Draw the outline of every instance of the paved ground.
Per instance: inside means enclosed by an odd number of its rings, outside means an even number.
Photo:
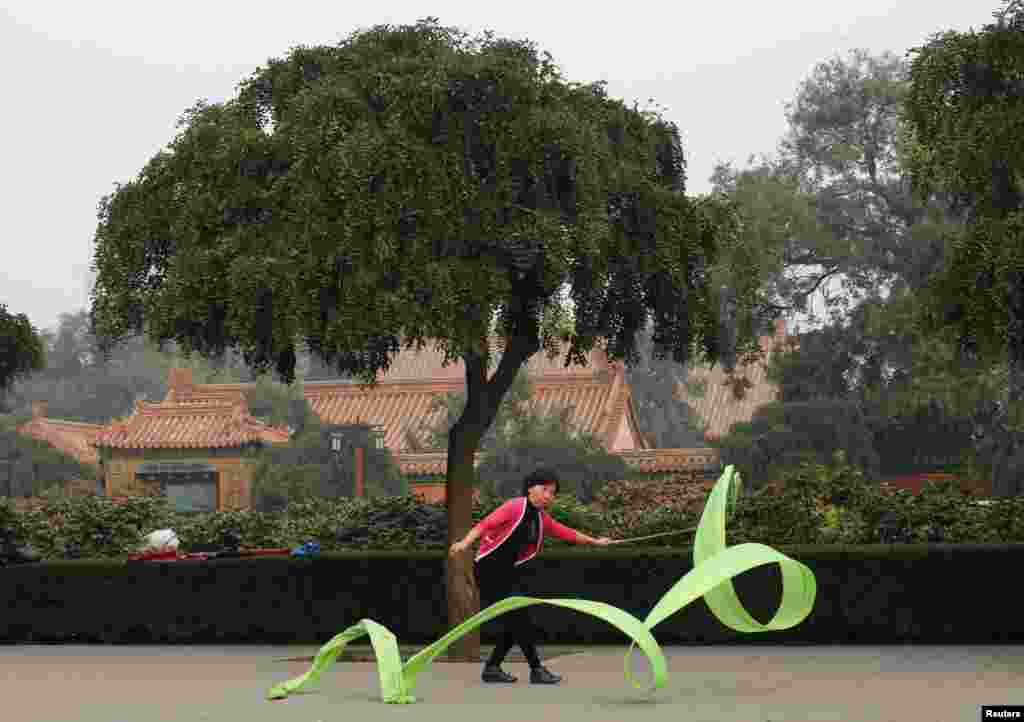
[[[520,678],[514,685],[483,685],[478,664],[436,662],[419,675],[414,705],[386,705],[381,702],[376,666],[368,662],[340,662],[329,668],[316,689],[273,702],[264,699],[270,686],[304,673],[310,664],[286,659],[314,655],[317,646],[152,647],[67,645],[0,645],[0,718],[6,722],[161,722],[165,720],[302,722],[397,719],[504,722],[539,718],[617,722],[660,720],[675,722],[824,722],[837,719],[846,722],[977,722],[982,704],[1024,704],[1024,646],[664,647],[669,675],[666,687],[649,696],[629,686],[623,674],[624,647],[579,649],[541,648],[548,667],[566,678],[559,686],[536,687],[529,685],[527,665],[510,659],[503,668]],[[633,675],[645,684],[651,678],[646,658],[638,651],[632,658]]]

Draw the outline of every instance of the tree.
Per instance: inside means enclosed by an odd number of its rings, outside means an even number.
[[[876,476],[879,471],[879,459],[874,447],[871,430],[860,406],[854,402],[832,399],[816,399],[808,401],[784,403],[773,402],[757,409],[750,422],[734,424],[729,433],[712,443],[721,450],[722,463],[735,465],[746,481],[756,488],[777,480],[782,469],[792,468],[809,459],[829,465],[835,452],[842,449],[850,464]]]
[[[41,375],[47,379],[71,378],[80,375],[94,363],[94,340],[90,334],[88,314],[84,311],[76,313],[64,313],[60,314],[56,332],[46,331],[43,336],[47,344],[47,364]]]
[[[991,402],[998,397],[999,375],[990,367],[960,359],[954,345],[937,336],[925,334],[914,322],[918,297],[906,291],[883,299],[869,299],[853,310],[845,326],[837,323],[794,337],[785,353],[774,356],[768,364],[768,377],[779,387],[782,404],[830,399],[858,405],[875,440],[873,445],[880,457],[882,473],[893,474],[936,469],[960,462],[987,465],[992,434]]]
[[[548,54],[541,55],[532,43],[485,36],[474,39],[431,18],[411,26],[379,26],[352,34],[336,47],[298,47],[242,82],[238,97],[221,104],[200,103],[183,114],[176,139],[147,163],[140,175],[101,201],[95,248],[94,329],[108,351],[118,339],[143,329],[154,339],[175,339],[185,351],[210,355],[237,344],[248,366],[292,380],[299,342],[333,368],[371,384],[399,350],[437,342],[447,360],[463,359],[468,403],[449,434],[446,486],[449,540],[461,538],[472,525],[473,456],[519,369],[538,351],[558,354],[557,335],[540,321],[569,285],[576,325],[564,361],[579,364],[599,340],[613,359],[635,360],[635,333],[653,315],[655,349],[681,363],[696,354],[712,362],[723,351],[716,294],[707,277],[721,243],[737,228],[731,203],[719,197],[688,198],[678,128],[664,119],[607,97],[602,85],[567,83]],[[445,562],[450,624],[459,624],[480,608],[469,557]],[[450,647],[453,658],[477,658],[479,631]],[[493,325],[503,344],[501,360],[494,366],[487,340]],[[737,345],[758,345],[740,335]]]
[[[880,287],[888,286],[894,291],[919,288],[942,261],[945,239],[941,229],[957,220],[948,197],[938,192],[916,198],[911,191],[908,174],[900,161],[905,140],[901,114],[909,87],[907,62],[889,52],[876,57],[863,50],[852,50],[845,61],[839,57],[817,66],[787,110],[790,131],[782,146],[783,156],[814,196],[817,215],[833,240],[848,248],[843,269],[848,288],[862,295],[874,296]]]
[[[43,342],[25,314],[10,315],[5,304],[0,304],[0,394],[6,393],[16,379],[43,368],[45,363]]]
[[[1002,497],[1022,492],[1020,475],[1008,466],[1024,441],[1024,200],[1024,29],[1024,5],[1016,0],[1007,4],[997,22],[967,33],[950,31],[933,36],[925,46],[911,49],[910,90],[905,105],[911,143],[907,153],[915,192],[922,196],[938,187],[952,195],[958,207],[966,212],[968,222],[953,244],[947,264],[929,281],[928,303],[922,304],[920,319],[925,328],[954,336],[967,357],[1006,357],[1008,379],[1000,457],[993,478],[993,491]]]
[[[705,445],[701,419],[686,402],[677,398],[680,384],[686,385],[689,393],[698,396],[707,391],[700,384],[688,381],[687,366],[668,359],[657,359],[654,354],[652,330],[649,326],[638,334],[637,345],[639,359],[636,364],[626,369],[626,380],[630,387],[637,415],[639,431],[645,435],[654,448],[699,448]]]
[[[919,289],[941,263],[951,232],[961,221],[948,194],[936,190],[919,199],[911,191],[910,176],[903,163],[909,141],[901,113],[909,86],[907,62],[888,52],[874,57],[864,50],[852,50],[847,58],[837,57],[816,66],[787,108],[788,133],[779,146],[779,160],[764,159],[742,172],[720,163],[712,177],[713,187],[737,202],[743,225],[736,244],[722,255],[722,263],[749,283],[765,277],[757,310],[764,319],[806,309],[807,300],[831,279],[842,279],[845,290],[859,298],[878,296],[884,287],[894,292]],[[850,312],[850,302],[840,296],[826,299],[833,321]]]
[[[317,417],[302,393],[302,382],[297,379],[290,385],[281,384],[266,373],[256,379],[254,386],[245,393],[248,407],[251,415],[273,426],[282,427],[289,427],[296,433],[300,434],[309,426],[318,425]]]
[[[57,330],[41,333],[45,345],[46,365],[39,372],[18,380],[11,388],[10,396],[17,408],[26,409],[31,401],[47,401],[50,417],[93,423],[104,423],[132,412],[136,399],[158,401],[166,396],[168,372],[171,367],[191,368],[195,383],[222,383],[249,380],[237,373],[230,350],[220,359],[206,360],[193,355],[184,357],[171,342],[161,349],[141,335],[130,337],[105,359],[91,330],[88,311],[61,314]]]
[[[987,458],[1001,427],[1000,415],[993,412],[993,364],[951,357],[953,348],[941,334],[927,333],[914,321],[931,277],[940,269],[967,219],[950,190],[939,185],[915,195],[912,188],[912,159],[920,152],[904,112],[911,83],[909,63],[890,54],[875,57],[855,50],[848,56],[817,65],[788,108],[789,132],[780,147],[780,159],[740,171],[718,166],[712,182],[736,203],[742,220],[736,244],[723,254],[721,263],[752,283],[761,267],[759,315],[805,310],[806,299],[831,278],[843,278],[845,289],[859,298],[859,306],[838,298],[827,299],[830,321],[824,329],[799,336],[799,350],[774,358],[772,379],[781,386],[783,403],[830,398],[858,404],[878,443],[901,435],[905,447],[884,443],[878,449],[900,457],[881,461],[900,465],[920,450],[944,436],[935,432],[909,448],[902,430],[919,417],[933,425],[937,413],[951,430],[974,426],[974,456]],[[970,433],[946,449],[950,453],[972,442]]]

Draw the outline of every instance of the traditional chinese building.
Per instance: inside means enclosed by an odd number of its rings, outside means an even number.
[[[170,371],[168,395],[160,404],[138,401],[132,414],[107,426],[97,437],[94,443],[102,460],[106,495],[124,496],[157,490],[171,498],[177,509],[201,511],[248,508],[251,504],[252,465],[243,463],[243,454],[248,450],[268,444],[286,444],[289,438],[289,430],[270,426],[249,415],[246,399],[239,385],[193,385],[190,370],[178,368]]]
[[[249,415],[244,393],[252,384],[193,384],[189,369],[171,369],[167,397],[159,403],[138,402],[132,415],[104,427],[51,420],[39,414],[21,430],[100,465],[105,494],[118,497],[158,489],[176,499],[176,504],[201,509],[245,508],[251,504],[251,467],[243,462],[243,452],[258,445],[287,443],[289,431],[270,427]],[[387,372],[378,374],[376,387],[347,381],[307,382],[303,392],[317,416],[328,424],[364,423],[376,426],[416,493],[428,500],[443,500],[446,452],[425,450],[427,430],[439,422],[444,411],[431,408],[438,395],[464,391],[464,365],[460,359],[444,367],[442,352],[430,345],[420,350],[406,349],[397,354]],[[597,347],[586,356],[586,365],[565,367],[559,356],[551,360],[543,350],[531,357],[526,368],[534,391],[530,406],[541,413],[563,406],[571,407],[570,421],[575,429],[599,436],[608,451],[620,456],[635,472],[661,474],[690,469],[718,473],[718,451],[712,448],[652,449],[639,429],[631,392],[622,362],[612,362]],[[755,383],[741,402],[733,399],[721,368],[694,368],[687,380],[706,383],[702,394],[691,397],[681,384],[677,396],[690,404],[703,421],[711,438],[726,432],[732,423],[749,420],[756,409],[777,396],[760,363],[739,370]],[[775,336],[762,338],[762,347],[769,352],[785,338],[785,326],[779,321]],[[500,353],[495,339],[492,358]]]

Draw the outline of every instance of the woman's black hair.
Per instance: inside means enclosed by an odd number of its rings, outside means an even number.
[[[556,488],[555,492],[557,495],[559,488],[559,475],[552,469],[542,468],[534,471],[523,479],[522,492],[522,496],[527,496],[530,488],[536,485],[544,485],[550,483],[554,483]]]

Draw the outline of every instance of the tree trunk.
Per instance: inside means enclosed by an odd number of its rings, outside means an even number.
[[[448,527],[447,547],[462,539],[472,526],[472,481],[474,477],[473,459],[476,444],[467,443],[467,433],[456,434],[457,424],[450,436],[446,477],[446,496]],[[455,557],[446,556],[446,584],[448,604],[449,631],[480,611],[480,598],[473,571],[474,552],[471,548]],[[459,639],[448,648],[448,657],[451,661],[480,662],[480,631],[477,629]]]
[[[463,359],[466,367],[467,399],[464,411],[449,433],[446,479],[446,498],[448,525],[448,546],[464,537],[472,526],[474,455],[484,435],[493,422],[502,399],[510,387],[519,369],[538,348],[537,329],[533,327],[532,332],[511,340],[492,378],[487,380],[487,355],[467,354]],[[480,598],[473,571],[474,549],[468,549],[454,558],[446,554],[446,583],[448,606],[448,632],[480,611]],[[450,661],[480,662],[480,628],[449,645],[447,656]]]

